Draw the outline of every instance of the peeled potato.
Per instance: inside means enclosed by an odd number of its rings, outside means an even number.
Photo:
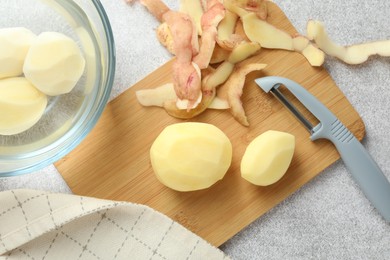
[[[0,135],[11,135],[20,133],[30,128],[40,119],[44,112],[47,104],[47,97],[33,86],[32,84],[23,77],[18,77],[14,78],[9,78],[0,80]]]
[[[21,27],[17,27],[13,28],[4,28],[0,29],[0,78],[15,77],[22,75],[23,71],[23,65],[25,57],[31,45],[36,38],[36,35],[28,29]]]
[[[39,90],[47,95],[53,96],[68,93],[73,89],[84,72],[85,64],[85,60],[79,48],[74,40],[60,33],[54,32],[45,32],[40,34],[31,46],[28,52],[24,63],[23,70],[25,77],[36,86]]]
[[[205,123],[186,122],[171,125],[165,128],[156,139],[153,144],[150,151],[150,156],[153,169],[159,181],[170,188],[179,191],[193,191],[208,188],[219,180],[222,179],[230,166],[232,158],[232,146],[230,141],[226,135],[219,129],[213,125]]]
[[[241,162],[241,176],[248,181],[256,185],[263,186],[271,185],[281,179],[287,170],[291,162],[294,153],[295,145],[295,137],[288,133],[270,130],[258,136],[248,145]]]

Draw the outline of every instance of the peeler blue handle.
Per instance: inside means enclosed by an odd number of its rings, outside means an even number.
[[[386,221],[390,222],[390,183],[377,164],[372,158],[364,147],[348,129],[339,120],[332,112],[317,99],[299,84],[289,79],[281,77],[271,76],[257,79],[255,81],[264,91],[273,93],[280,101],[286,105],[311,133],[310,137],[312,141],[322,138],[330,140],[335,146],[348,169],[366,196]],[[319,124],[312,126],[310,124],[282,94],[278,89],[280,86],[284,86],[319,120]]]

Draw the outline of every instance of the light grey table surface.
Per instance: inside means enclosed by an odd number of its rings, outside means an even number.
[[[390,259],[390,224],[385,222],[373,208],[352,179],[342,161],[338,161],[283,202],[258,219],[223,245],[221,249],[235,259]],[[390,58],[371,57],[369,61],[361,65],[349,66],[333,58],[327,58],[324,66],[361,116],[366,126],[366,136],[363,143],[390,180]],[[299,32],[305,33],[307,19],[317,19],[324,23],[330,36],[338,43],[346,45],[381,39],[390,39],[390,1],[382,0],[365,1],[353,0],[346,1],[278,0],[276,2],[286,14]],[[130,7],[121,0],[101,0],[111,21],[116,43],[117,69],[111,100],[171,58],[170,54],[157,42],[154,32],[158,22],[138,4]],[[66,193],[72,193],[53,165],[39,171],[20,177],[0,178],[0,191],[18,188],[27,188]],[[171,8],[178,7],[178,0],[165,1]]]

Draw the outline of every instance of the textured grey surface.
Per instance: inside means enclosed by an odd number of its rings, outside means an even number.
[[[341,161],[330,167],[282,203],[257,220],[221,247],[224,251],[235,259],[390,259],[390,224],[385,222],[372,207],[354,182]],[[390,85],[390,58],[371,57],[369,61],[361,65],[350,66],[332,58],[327,58],[325,66],[337,84],[361,116],[366,126],[366,138],[362,142],[390,180]],[[390,39],[390,1],[383,0],[365,1],[353,0],[347,1],[277,0],[276,2],[287,15],[299,32],[304,33],[307,19],[316,19],[324,22],[331,37],[337,42],[343,44],[351,44],[380,39]],[[115,97],[168,60],[171,56],[159,45],[152,30],[157,26],[157,22],[140,5],[126,6],[122,0],[101,0],[111,20],[117,47],[117,71],[114,88],[111,98]],[[0,179],[0,191],[16,188],[32,188],[69,193],[71,192],[54,167],[50,166],[40,171],[25,176]],[[178,0],[165,1],[172,7],[177,7]]]

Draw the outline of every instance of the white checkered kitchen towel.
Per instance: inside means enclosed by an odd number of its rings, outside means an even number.
[[[229,259],[223,252],[209,244],[204,240],[167,217],[146,206],[124,202],[118,202],[64,194],[55,194],[46,192],[30,190],[12,190],[0,192],[0,259],[143,259]]]

